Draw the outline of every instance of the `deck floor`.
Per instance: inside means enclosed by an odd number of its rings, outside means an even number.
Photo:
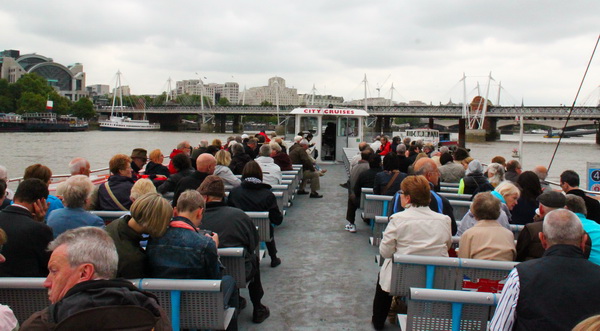
[[[358,210],[356,220],[358,232],[353,234],[344,230],[347,201],[347,190],[338,185],[347,179],[344,165],[326,165],[327,173],[321,179],[321,189],[322,199],[309,199],[307,195],[297,196],[284,219],[284,223],[276,229],[275,235],[279,256],[283,262],[278,268],[270,268],[270,257],[264,258],[261,263],[261,274],[265,294],[262,302],[270,308],[271,316],[261,324],[252,323],[252,304],[248,301],[248,307],[241,312],[238,323],[240,330],[371,330],[372,301],[379,269],[374,260],[376,248],[369,244],[370,228],[361,219]],[[387,324],[386,330],[398,330],[398,327]],[[247,289],[242,289],[241,295],[249,299]]]

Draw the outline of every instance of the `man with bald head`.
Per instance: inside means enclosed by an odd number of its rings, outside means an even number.
[[[179,181],[175,189],[174,197],[172,203],[173,206],[176,206],[180,194],[189,189],[194,190],[198,189],[206,177],[213,174],[216,167],[216,160],[213,155],[208,153],[203,154],[199,155],[196,161],[196,171],[190,175],[183,178]]]
[[[581,321],[599,312],[600,302],[600,281],[600,267],[587,260],[584,254],[585,245],[588,238],[578,217],[569,210],[559,209],[546,214],[543,224],[543,230],[539,237],[545,251],[541,258],[517,264],[508,277],[504,286],[501,297],[490,325],[490,330],[570,330]],[[569,305],[568,302],[577,302]]]
[[[548,175],[548,169],[541,165],[537,165],[533,170],[534,173],[538,176],[542,190],[543,191],[549,188],[549,184],[545,181]]]
[[[431,198],[429,208],[435,212],[449,216],[451,220],[452,233],[454,236],[457,232],[457,227],[453,212],[453,208],[448,199],[440,195],[435,191],[439,186],[440,173],[436,164],[435,161],[429,158],[422,158],[415,162],[413,166],[416,175],[423,175],[429,181]],[[402,210],[400,203],[400,194],[396,193],[394,200],[394,213],[398,212]]]

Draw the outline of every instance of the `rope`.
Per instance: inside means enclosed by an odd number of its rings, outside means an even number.
[[[590,66],[592,61],[600,39],[600,35],[599,34],[595,45],[586,68],[575,97],[564,125],[560,136],[549,164],[547,168],[549,172],[556,154],[565,132],[567,126],[574,108],[580,92],[588,72]]]

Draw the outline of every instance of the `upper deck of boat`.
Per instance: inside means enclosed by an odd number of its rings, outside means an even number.
[[[359,211],[357,213],[357,222],[358,232],[353,234],[344,230],[348,191],[338,185],[347,179],[346,170],[342,164],[322,166],[329,171],[321,179],[321,189],[322,199],[311,199],[306,195],[297,196],[293,201],[294,205],[288,210],[282,225],[276,228],[275,237],[282,264],[276,268],[270,268],[270,260],[267,256],[261,263],[261,276],[265,294],[262,302],[271,309],[271,316],[261,324],[253,324],[251,320],[252,308],[250,302],[247,308],[242,311],[238,320],[240,330],[371,330],[372,303],[379,268],[375,262],[376,247],[369,245],[370,227],[360,220]],[[248,293],[245,288],[240,294],[248,299]],[[395,329],[388,324],[388,329]]]

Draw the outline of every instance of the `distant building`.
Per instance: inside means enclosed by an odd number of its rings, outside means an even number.
[[[131,91],[129,86],[124,85],[124,86],[117,87],[115,91],[117,96],[123,95],[124,96],[129,96],[131,95]],[[111,98],[113,96],[111,92],[110,94]]]
[[[227,98],[231,104],[237,104],[239,99],[239,84],[235,82],[227,82],[223,84],[212,83],[201,85],[200,80],[196,79],[192,80],[176,81],[176,87],[172,94],[174,97],[187,94],[190,95],[203,95],[209,99],[210,99],[213,104],[217,102],[222,98]],[[201,92],[202,87],[202,94]]]
[[[81,63],[77,63],[67,66],[54,62],[53,59],[37,54],[27,54],[21,55],[19,50],[5,50],[0,53],[0,78],[7,79],[10,83],[14,83],[23,75],[27,73],[35,73],[45,78],[50,85],[61,95],[73,101],[76,101],[83,97],[87,97],[87,92],[85,88],[85,80],[86,76]]]
[[[109,95],[111,92],[110,87],[109,85],[99,84],[94,84],[96,85],[92,85],[86,86],[86,88],[88,95],[92,97],[96,96],[100,96]]]
[[[285,86],[285,80],[280,77],[273,77],[268,80],[268,86],[254,87],[242,92],[241,101],[247,105],[259,105],[265,101],[274,105],[277,104],[277,98],[278,96],[279,105],[299,105],[298,93],[296,88],[289,88]]]
[[[367,98],[366,100],[367,102],[367,106],[388,106],[397,104],[392,101],[392,100],[381,97],[373,97],[371,98]],[[357,100],[347,101],[346,104],[349,105],[360,106],[364,106],[365,99],[359,99]]]
[[[340,97],[329,95],[298,94],[299,100],[299,105],[310,106],[322,107],[326,107],[330,105],[343,105],[344,101],[343,97]]]

